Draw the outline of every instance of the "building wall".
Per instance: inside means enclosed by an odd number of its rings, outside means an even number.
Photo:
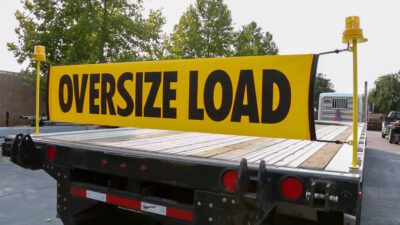
[[[0,71],[0,126],[6,126],[27,125],[32,123],[29,121],[18,118],[20,116],[35,116],[35,109],[36,93],[35,88],[31,85],[24,82],[23,81],[24,74],[20,73],[16,73],[3,71]],[[46,114],[46,106],[44,102],[41,102],[40,109],[40,115]],[[7,113],[8,115],[8,125],[7,122]]]

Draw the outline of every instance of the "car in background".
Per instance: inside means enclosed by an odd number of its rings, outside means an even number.
[[[400,120],[400,111],[391,111],[388,116],[389,117],[385,117],[385,119],[382,124],[382,131],[381,129],[382,134],[382,138],[384,138],[389,134],[389,130],[388,127],[392,121],[393,122]]]

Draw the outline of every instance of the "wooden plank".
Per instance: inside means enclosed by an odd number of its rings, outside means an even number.
[[[134,135],[121,134],[120,136],[116,136],[106,137],[99,139],[99,138],[87,140],[84,141],[88,143],[101,144],[106,143],[109,145],[115,144],[115,141],[119,143],[125,141],[129,141],[136,140],[153,138],[169,136],[170,135],[175,135],[180,132],[172,131],[170,132],[158,132],[146,133]]]
[[[261,149],[250,154],[243,156],[250,162],[258,163],[261,160],[266,160],[267,164],[268,164],[267,160],[270,160],[272,156],[273,157],[278,157],[286,152],[291,150],[295,147],[298,147],[300,143],[301,144],[307,143],[311,141],[307,141],[288,139],[282,139],[283,141],[281,142],[264,149]],[[326,126],[322,128],[321,128],[317,135],[317,137],[323,137],[329,133],[331,129],[331,126]]]
[[[194,152],[202,151],[202,149],[209,148],[210,146],[212,147],[216,145],[222,144],[227,145],[226,143],[237,140],[239,138],[236,136],[224,136],[222,137],[213,135],[209,135],[208,138],[197,142],[192,142],[190,141],[178,147],[164,151],[162,152],[168,153],[172,153],[188,155],[194,154]]]
[[[323,147],[326,143],[314,141],[309,141],[309,145],[301,149],[299,149],[292,154],[284,158],[280,161],[274,164],[274,165],[281,166],[296,167],[298,166]],[[326,140],[330,140],[334,139],[337,135],[344,131],[347,127],[348,126],[336,126],[336,128],[321,138],[322,139]]]
[[[167,131],[160,130],[142,129],[118,128],[118,130],[111,129],[103,130],[92,130],[83,132],[83,131],[76,132],[70,133],[66,133],[58,135],[49,135],[45,134],[37,137],[53,140],[72,141],[76,142],[78,141],[82,141],[87,142],[93,140],[99,140],[103,138],[106,138],[117,137],[125,135],[129,135],[133,137],[136,135],[142,134],[166,132]]]
[[[132,148],[150,151],[155,151],[164,149],[168,148],[172,145],[179,143],[181,142],[179,141],[184,141],[192,139],[199,139],[208,135],[201,133],[178,133],[180,134],[171,135],[167,136],[157,137],[127,141],[115,143],[105,143],[104,145],[121,147]]]
[[[287,160],[287,165],[285,166],[292,167],[297,167],[303,163],[306,160],[322,148],[326,143],[314,141],[312,145],[309,149],[304,149],[297,152],[296,156],[292,157],[294,158],[289,157],[284,160]],[[332,135],[329,135],[329,138],[325,137],[324,138],[324,139],[329,140],[331,140],[346,129],[347,129],[347,126],[343,126],[345,127],[340,127],[340,129],[337,129],[336,132],[332,132]]]
[[[278,154],[279,152],[297,144],[297,143],[301,142],[301,140],[285,139],[281,142],[276,144],[269,147],[264,148],[254,152],[254,153],[249,154],[244,156],[248,161],[249,162],[256,163],[265,158],[269,156],[274,154]]]
[[[208,157],[212,157],[218,155],[228,152],[233,151],[238,149],[242,149],[250,145],[259,144],[257,143],[262,143],[267,142],[265,141],[270,139],[268,138],[257,138],[251,140],[242,142],[237,144],[228,145],[223,147],[212,149],[207,151],[199,152],[193,155],[194,156]]]
[[[305,168],[320,169],[324,169],[339,150],[342,146],[342,144],[330,143],[326,143],[320,150],[314,154],[298,167]],[[346,141],[352,133],[352,126],[349,126],[348,128],[334,138],[334,140]]]
[[[341,147],[337,153],[325,168],[325,170],[329,171],[346,172],[350,172],[350,168],[352,161],[352,145],[348,145],[346,144]],[[361,136],[363,129],[364,124],[363,123],[359,123],[358,132],[358,137],[357,139],[359,143]],[[348,141],[353,139],[353,135],[351,134],[347,140]]]
[[[150,151],[155,151],[169,153],[170,150],[179,150],[178,148],[192,144],[204,142],[207,142],[211,140],[215,139],[215,137],[205,134],[198,133],[194,133],[192,134],[187,136],[183,134],[178,136],[175,138],[169,140],[167,139],[159,141],[154,143],[137,146],[141,149],[144,149]],[[197,135],[197,134],[201,134],[202,135]],[[223,138],[222,136],[221,139]]]
[[[250,145],[246,146],[242,148],[233,149],[233,150],[219,154],[212,156],[214,158],[229,160],[237,161],[242,159],[244,155],[257,151],[261,149],[264,149],[277,143],[283,141],[282,139],[270,138],[261,138],[257,143],[255,139],[254,141],[255,142]]]
[[[192,155],[203,152],[218,148],[224,147],[230,145],[232,145],[247,141],[251,140],[256,139],[256,137],[238,136],[232,136],[233,139],[229,141],[225,140],[223,142],[219,143],[211,144],[211,142],[208,146],[200,148],[198,148],[190,151],[186,151],[179,154],[183,155]],[[202,157],[204,157],[203,155]]]

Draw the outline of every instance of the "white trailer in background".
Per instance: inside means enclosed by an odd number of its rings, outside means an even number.
[[[353,95],[350,93],[321,93],[319,97],[318,120],[322,120],[335,121],[335,120],[342,121],[352,121],[353,107],[353,98],[352,100]],[[365,99],[364,95],[358,95],[358,102],[359,103],[358,110],[358,114],[359,122],[364,122],[364,113],[363,111],[365,103]]]

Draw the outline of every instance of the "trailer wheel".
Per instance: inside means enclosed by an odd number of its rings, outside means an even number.
[[[325,211],[318,211],[317,214],[318,225],[343,225],[344,223],[344,216],[343,212],[335,211],[323,212]]]

